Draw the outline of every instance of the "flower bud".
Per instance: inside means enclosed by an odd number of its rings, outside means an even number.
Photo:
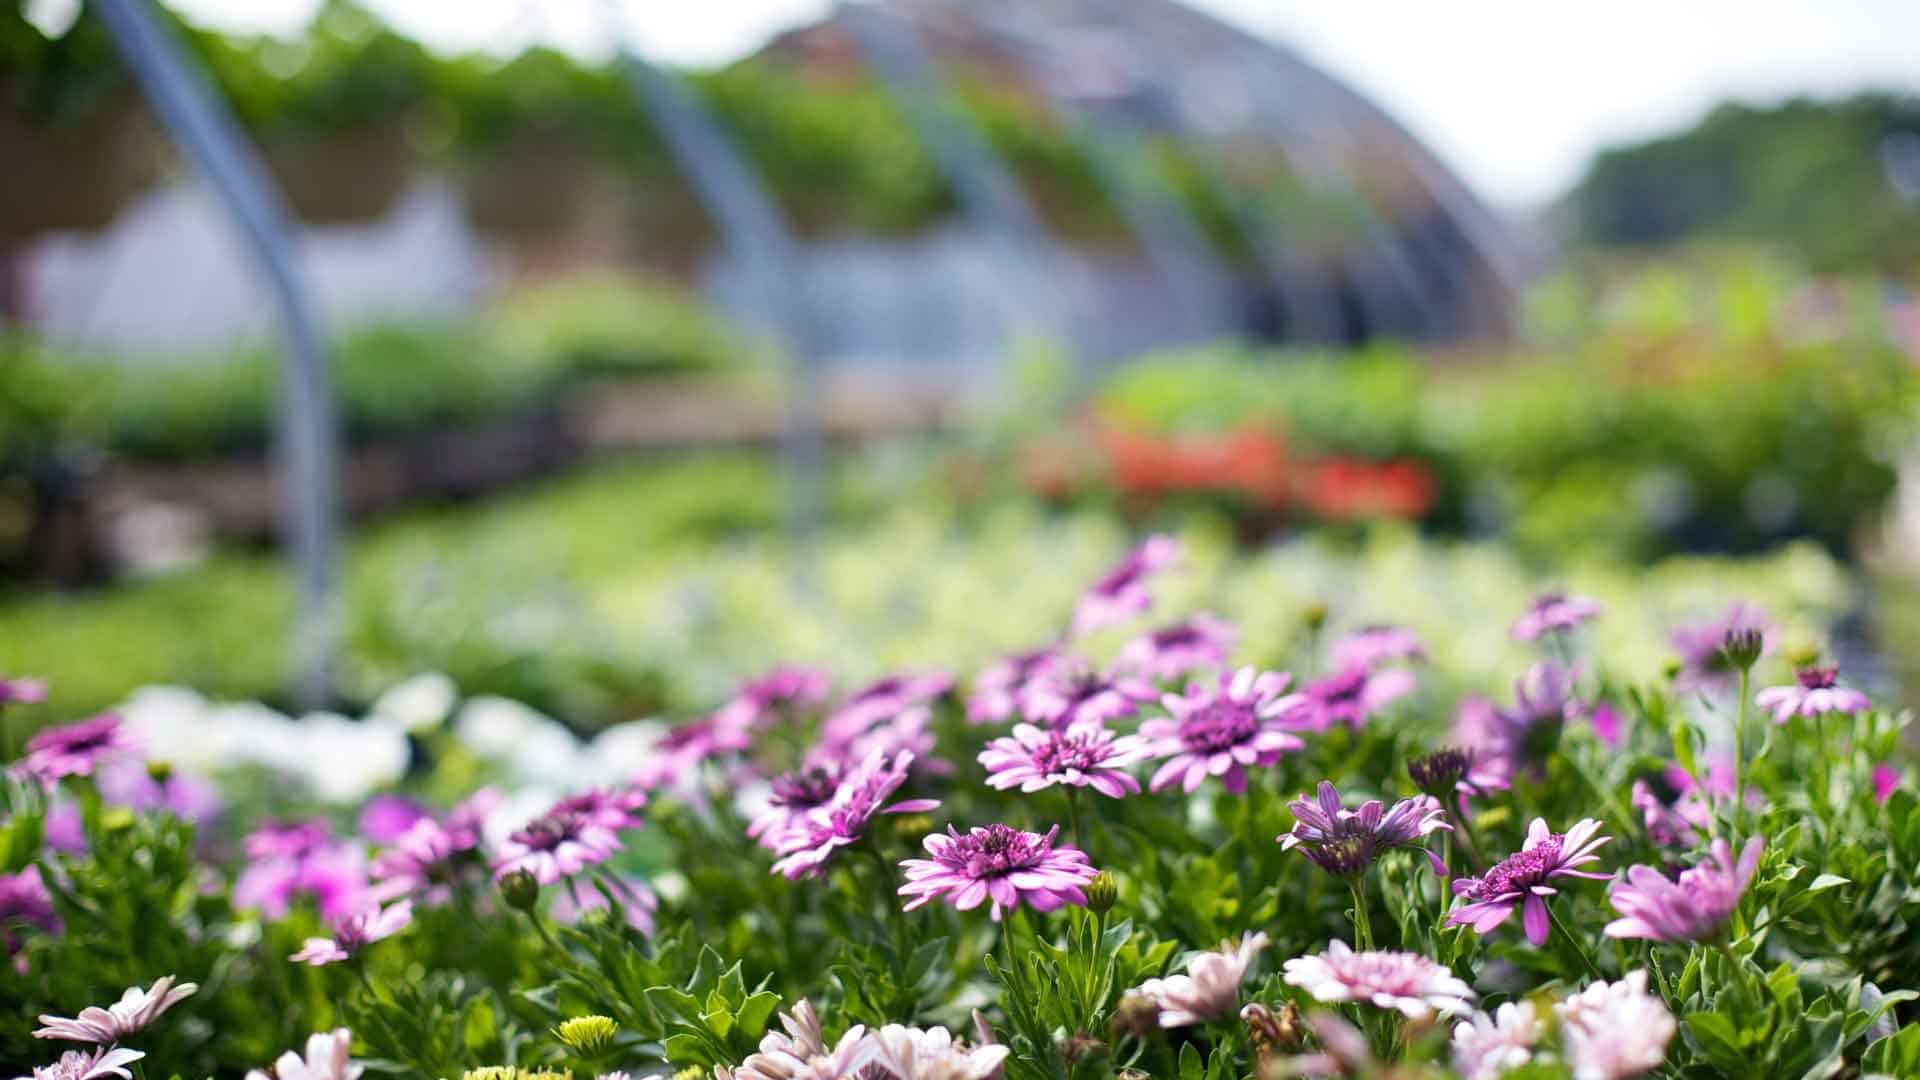
[[[554,1028],[554,1034],[564,1045],[584,1055],[595,1055],[607,1048],[618,1031],[618,1024],[610,1018],[602,1015],[588,1015],[568,1019]]]
[[[1763,653],[1764,639],[1759,630],[1750,628],[1735,628],[1726,634],[1721,647],[1721,652],[1727,663],[1732,669],[1743,672],[1751,669]]]
[[[147,763],[146,770],[150,778],[155,782],[165,785],[171,777],[174,768],[170,762],[161,760],[152,760]]]
[[[1472,760],[1471,751],[1450,747],[1444,747],[1436,751],[1410,760],[1407,766],[1409,776],[1418,790],[1430,796],[1443,799],[1452,796],[1455,786],[1468,773]]]
[[[1329,607],[1323,602],[1313,602],[1303,607],[1300,615],[1301,621],[1308,631],[1316,633],[1324,627],[1329,618]]]
[[[1119,887],[1116,879],[1109,872],[1101,871],[1082,888],[1087,900],[1087,907],[1097,915],[1105,914],[1113,908],[1118,899]]]
[[[1103,1051],[1106,1045],[1085,1032],[1079,1032],[1059,1042],[1058,1048],[1061,1058],[1071,1066]]]
[[[1112,1023],[1115,1032],[1143,1036],[1159,1029],[1160,1005],[1155,999],[1144,994],[1129,993],[1122,997],[1115,1010]]]
[[[500,877],[497,885],[503,901],[511,908],[528,913],[532,912],[538,900],[540,889],[540,884],[530,870],[516,869]]]

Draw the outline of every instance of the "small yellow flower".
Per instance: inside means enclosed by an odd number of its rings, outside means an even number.
[[[565,1020],[554,1029],[555,1036],[568,1047],[583,1054],[595,1054],[607,1047],[618,1031],[618,1024],[610,1018],[600,1015],[588,1015]]]

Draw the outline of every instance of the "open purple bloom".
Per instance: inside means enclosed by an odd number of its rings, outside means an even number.
[[[43,1015],[37,1017],[43,1026],[33,1032],[35,1037],[101,1045],[116,1043],[143,1030],[174,1005],[195,993],[199,987],[194,983],[175,984],[175,976],[169,975],[157,980],[151,988],[129,987],[117,1002],[104,1008],[96,1006],[88,1007],[72,1019]]]
[[[526,869],[543,885],[551,885],[580,872],[588,866],[602,863],[623,847],[614,831],[583,814],[564,810],[557,805],[545,814],[510,834],[499,850],[493,864],[495,880],[517,869]]]
[[[1018,695],[1029,680],[1053,663],[1059,654],[1053,647],[1006,656],[984,669],[975,679],[967,704],[967,718],[973,724],[1001,722],[1011,718],[1018,707]]]
[[[34,704],[46,700],[47,688],[45,681],[32,678],[18,678],[8,679],[0,678],[0,706],[12,704]]]
[[[810,766],[857,762],[876,752],[888,757],[904,751],[912,753],[916,773],[943,776],[953,773],[953,763],[931,755],[936,745],[932,711],[924,705],[916,705],[903,710],[860,734],[844,746],[824,743],[809,752],[806,763]]]
[[[1028,680],[1018,696],[1018,708],[1028,721],[1062,729],[1082,722],[1103,723],[1133,715],[1141,702],[1153,700],[1157,692],[1152,685],[1135,676],[1100,674],[1080,658],[1063,656]]]
[[[1582,819],[1564,834],[1552,833],[1543,819],[1535,818],[1521,851],[1504,859],[1481,876],[1454,879],[1452,886],[1454,894],[1468,902],[1449,913],[1447,925],[1471,925],[1475,932],[1485,934],[1503,923],[1517,907],[1524,907],[1523,920],[1528,939],[1536,946],[1546,943],[1551,927],[1545,899],[1558,891],[1548,883],[1561,876],[1604,880],[1608,875],[1578,869],[1599,860],[1594,852],[1612,838],[1597,835],[1601,824],[1593,819]]]
[[[1361,629],[1336,642],[1330,651],[1331,664],[1336,670],[1354,668],[1373,669],[1391,661],[1420,659],[1424,657],[1424,650],[1417,636],[1411,631],[1404,628],[1391,626],[1375,626]]]
[[[1057,825],[1044,834],[1019,830],[1001,823],[959,833],[950,826],[947,834],[930,834],[922,841],[930,859],[907,859],[901,865],[907,881],[899,890],[899,895],[913,897],[903,910],[911,911],[934,899],[946,896],[957,910],[968,911],[990,900],[990,918],[999,922],[1003,912],[1024,903],[1038,911],[1051,911],[1069,902],[1082,906],[1087,902],[1081,887],[1097,875],[1084,853],[1073,847],[1054,847]]]
[[[1011,736],[992,740],[979,755],[979,761],[989,770],[987,785],[1000,790],[1017,786],[1025,793],[1057,785],[1086,786],[1115,799],[1140,791],[1140,783],[1125,769],[1149,756],[1148,744],[1138,736],[1118,736],[1096,721],[1080,721],[1063,730],[1024,724],[1015,725]]]
[[[1424,955],[1389,950],[1357,952],[1336,939],[1323,954],[1298,957],[1284,962],[1285,983],[1303,988],[1318,1001],[1335,1004],[1362,1003],[1399,1012],[1411,1019],[1424,1019],[1436,1013],[1449,1016],[1470,1012],[1474,991],[1449,970]]]
[[[741,686],[732,698],[714,713],[723,728],[761,728],[781,716],[816,707],[825,701],[831,681],[827,673],[813,668],[790,666],[776,669]]]
[[[237,878],[231,894],[235,907],[258,910],[273,920],[284,917],[296,896],[311,896],[324,918],[342,917],[364,905],[367,894],[367,859],[357,844],[333,842],[325,821],[265,824],[247,837],[244,845],[250,861]]]
[[[1146,588],[1146,580],[1177,562],[1183,553],[1179,540],[1167,535],[1153,535],[1128,553],[1126,557],[1093,584],[1078,602],[1072,620],[1073,636],[1082,636],[1141,615],[1151,607],[1152,599]]]
[[[450,810],[442,824],[458,850],[469,850],[478,846],[483,836],[486,820],[500,805],[504,798],[500,791],[491,787],[482,787]]]
[[[1479,698],[1463,700],[1456,714],[1452,736],[1455,742],[1473,751],[1483,787],[1505,787],[1521,768],[1539,769],[1560,739],[1566,722],[1581,715],[1586,707],[1574,695],[1575,673],[1545,660],[1534,664],[1515,682],[1513,707],[1500,709]]]
[[[23,768],[29,774],[49,784],[69,775],[90,776],[101,761],[117,756],[134,754],[138,748],[123,727],[119,716],[108,712],[74,724],[38,731],[26,741]]]
[[[667,732],[653,748],[653,755],[631,777],[633,784],[644,792],[675,781],[697,770],[710,759],[747,750],[752,746],[751,728],[742,715],[721,712],[679,725]]]
[[[462,847],[457,836],[429,817],[422,818],[375,857],[372,864],[373,896],[382,901],[416,895],[432,904],[449,899],[458,856],[472,849],[472,843]]]
[[[1200,682],[1190,683],[1184,695],[1166,694],[1161,701],[1171,716],[1147,720],[1138,733],[1149,741],[1153,756],[1166,759],[1150,780],[1150,790],[1159,791],[1178,781],[1186,792],[1193,792],[1209,776],[1219,777],[1229,792],[1242,793],[1247,787],[1246,767],[1271,767],[1285,752],[1305,746],[1298,737],[1286,731],[1279,717],[1298,705],[1300,696],[1285,694],[1290,676],[1274,672],[1258,673],[1249,666],[1230,676],[1222,674],[1213,687]]]
[[[36,865],[29,865],[15,874],[0,874],[0,953],[11,956],[18,951],[19,945],[13,934],[22,927],[31,927],[50,935],[63,933],[63,925],[52,904],[51,897]]]
[[[1558,592],[1551,592],[1539,596],[1513,625],[1512,634],[1515,639],[1531,641],[1550,633],[1569,631],[1599,615],[1603,609],[1599,601]]]
[[[1744,846],[1737,866],[1733,861],[1730,847],[1724,838],[1713,839],[1707,860],[1681,873],[1676,881],[1652,867],[1637,864],[1628,870],[1625,881],[1615,885],[1608,898],[1621,917],[1604,928],[1607,936],[1618,938],[1640,938],[1670,942],[1697,941],[1713,936],[1725,924],[1749,885],[1762,854],[1763,838],[1755,836]]]
[[[1302,702],[1284,716],[1287,726],[1295,730],[1323,732],[1342,722],[1355,730],[1362,728],[1373,713],[1386,704],[1410,692],[1416,683],[1413,673],[1404,669],[1371,670],[1363,667],[1351,667],[1304,686],[1301,693]]]
[[[349,959],[371,943],[390,937],[410,924],[412,917],[412,903],[408,899],[383,907],[371,904],[343,919],[336,920],[334,937],[330,938],[307,938],[301,949],[289,958],[294,962],[317,966]]]
[[[1745,603],[1736,603],[1722,616],[1712,621],[1675,627],[1669,639],[1680,658],[1681,666],[1674,679],[1675,688],[1683,692],[1725,690],[1738,673],[1727,660],[1724,648],[1730,634],[1742,631],[1753,631],[1760,635],[1762,657],[1772,652],[1774,633],[1770,620],[1762,609]]]
[[[810,810],[780,840],[779,853],[783,856],[771,869],[792,879],[816,875],[835,851],[861,839],[871,818],[882,813],[909,813],[925,811],[940,805],[937,800],[919,799],[887,804],[887,800],[906,782],[914,759],[910,751],[888,757],[875,751],[842,778],[830,802]]]
[[[932,671],[891,675],[865,687],[846,701],[826,719],[820,739],[825,746],[844,748],[870,729],[913,707],[929,704],[952,688],[954,679],[947,672]]]
[[[1270,942],[1266,933],[1250,932],[1237,944],[1224,944],[1220,950],[1197,953],[1188,960],[1185,973],[1147,980],[1130,993],[1142,995],[1157,1005],[1159,1026],[1167,1029],[1201,1024],[1230,1015],[1238,1004],[1240,988],[1250,967]]]
[[[1452,829],[1443,819],[1444,811],[1437,799],[1424,794],[1397,801],[1389,810],[1379,799],[1369,800],[1356,810],[1345,809],[1335,785],[1323,780],[1318,786],[1315,800],[1303,796],[1288,804],[1296,822],[1290,832],[1278,838],[1283,850],[1299,849],[1310,860],[1336,877],[1361,873],[1385,852],[1398,849],[1417,850],[1426,856],[1435,875],[1444,875],[1447,869],[1437,853],[1423,846],[1424,838],[1432,832]]]
[[[773,778],[766,808],[749,823],[747,835],[769,850],[779,851],[793,830],[805,829],[809,813],[826,806],[837,793],[844,770],[836,764],[819,764]]]
[[[615,831],[642,827],[645,820],[641,813],[648,800],[647,794],[638,788],[629,787],[592,790],[563,799],[555,804],[551,812],[561,814],[577,814],[590,823]]]
[[[387,794],[375,796],[367,800],[358,816],[359,834],[375,844],[390,844],[406,833],[417,822],[428,817],[428,809],[415,800],[403,796]]]
[[[1872,707],[1867,695],[1857,690],[1837,685],[1837,666],[1799,668],[1794,685],[1770,687],[1760,691],[1755,698],[1756,705],[1771,711],[1776,724],[1783,724],[1796,715],[1815,719],[1829,713],[1856,713],[1868,710]]]
[[[1198,670],[1224,668],[1238,640],[1238,631],[1233,625],[1206,613],[1199,613],[1179,622],[1147,632],[1124,645],[1114,662],[1113,669],[1156,681],[1178,679]]]

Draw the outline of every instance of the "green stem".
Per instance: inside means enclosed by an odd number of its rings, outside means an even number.
[[[1550,905],[1546,905],[1551,927],[1563,940],[1567,942],[1594,979],[1601,979],[1603,976],[1583,943],[1568,931]]]
[[[1739,696],[1734,729],[1735,749],[1733,764],[1735,789],[1734,794],[1733,819],[1736,834],[1744,834],[1745,798],[1745,788],[1748,772],[1746,761],[1745,746],[1750,678],[1750,669],[1742,667],[1739,676]]]
[[[548,929],[537,911],[527,911],[525,915],[545,944],[555,952],[563,957],[567,956],[566,951]]]
[[[1070,820],[1076,843],[1080,850],[1087,853],[1091,857],[1080,811],[1078,804],[1078,788],[1069,784],[1065,789],[1069,811]]]
[[[1615,828],[1621,836],[1633,836],[1636,831],[1633,819],[1612,789],[1603,783],[1577,754],[1570,753],[1563,755],[1574,770],[1590,788],[1602,803],[1608,817],[1612,819]]]
[[[1348,883],[1353,903],[1353,917],[1356,945],[1356,951],[1369,951],[1373,949],[1373,939],[1367,905],[1364,874],[1351,878]]]

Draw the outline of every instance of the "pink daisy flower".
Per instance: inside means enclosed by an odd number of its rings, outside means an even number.
[[[1392,661],[1424,659],[1424,650],[1417,636],[1410,630],[1392,626],[1375,626],[1361,629],[1335,642],[1330,651],[1331,665],[1337,670],[1353,668],[1373,669]]]
[[[1230,677],[1222,673],[1216,686],[1190,682],[1184,695],[1166,694],[1161,701],[1171,716],[1147,720],[1138,733],[1149,741],[1152,756],[1167,759],[1150,779],[1150,789],[1157,792],[1179,781],[1186,792],[1195,791],[1208,776],[1220,777],[1228,792],[1245,792],[1248,766],[1270,767],[1286,752],[1304,747],[1302,740],[1287,731],[1279,718],[1299,704],[1300,696],[1284,694],[1290,677],[1281,673],[1258,673],[1248,666]]]
[[[1150,749],[1140,736],[1118,736],[1097,722],[1083,720],[1063,730],[1020,724],[1013,728],[1011,737],[995,738],[979,755],[979,761],[989,770],[987,785],[1000,790],[1016,786],[1025,793],[1057,785],[1086,786],[1115,799],[1140,791],[1140,783],[1124,770],[1147,757]]]
[[[1152,606],[1152,599],[1146,588],[1148,579],[1176,563],[1183,554],[1180,542],[1171,536],[1155,535],[1149,537],[1092,585],[1079,601],[1072,619],[1072,634],[1077,637],[1126,621],[1146,612]]]
[[[90,776],[101,761],[115,756],[135,753],[138,747],[123,729],[120,717],[108,712],[74,724],[38,731],[27,740],[22,766],[27,773],[49,784],[68,776]]]
[[[556,814],[576,814],[591,824],[615,831],[638,828],[645,823],[640,812],[649,800],[646,792],[637,788],[621,788],[592,790],[563,799],[555,804],[550,812]]]
[[[1064,656],[1034,674],[1023,686],[1018,696],[1018,708],[1028,721],[1061,729],[1080,722],[1103,723],[1133,715],[1141,702],[1153,700],[1157,692],[1152,685],[1139,678],[1125,675],[1107,675],[1096,672],[1083,659]]]
[[[1578,869],[1599,860],[1594,852],[1612,838],[1597,835],[1601,824],[1593,819],[1582,819],[1564,834],[1552,833],[1543,819],[1535,818],[1521,851],[1504,859],[1481,876],[1454,879],[1452,886],[1454,894],[1468,902],[1449,913],[1447,925],[1471,925],[1477,933],[1485,934],[1505,922],[1517,906],[1523,908],[1523,921],[1528,940],[1537,946],[1546,943],[1550,932],[1550,919],[1545,900],[1557,892],[1548,882],[1557,877],[1605,879],[1608,875]]]
[[[1416,678],[1411,671],[1396,668],[1376,672],[1364,667],[1351,667],[1304,686],[1301,693],[1302,701],[1284,717],[1291,729],[1324,732],[1340,722],[1356,730],[1362,728],[1371,715],[1385,705],[1412,691]]]
[[[676,726],[666,733],[654,747],[652,757],[637,770],[631,778],[634,785],[643,790],[652,790],[695,771],[708,760],[745,751],[752,746],[751,730],[746,718],[736,714],[718,713]]]
[[[375,883],[370,893],[381,901],[407,896],[418,896],[432,903],[443,902],[450,897],[458,857],[473,848],[473,844],[461,845],[459,836],[430,818],[423,818],[373,859],[371,875]]]
[[[47,686],[44,681],[32,678],[16,678],[12,679],[0,679],[0,706],[11,704],[33,704],[43,702],[47,695]]]
[[[1114,669],[1156,681],[1177,679],[1197,670],[1223,668],[1237,642],[1239,632],[1233,625],[1206,613],[1200,613],[1180,622],[1150,631],[1127,643],[1115,659]]]
[[[1466,983],[1429,958],[1413,953],[1388,950],[1356,952],[1336,939],[1323,954],[1288,959],[1283,966],[1285,983],[1303,988],[1318,1001],[1335,1004],[1364,1003],[1383,1009],[1395,1010],[1412,1019],[1424,1019],[1436,1012],[1448,1016],[1470,1012],[1474,992]]]
[[[817,669],[793,666],[778,668],[741,686],[730,700],[716,711],[715,716],[723,728],[733,729],[762,727],[781,716],[816,707],[825,701],[830,684],[830,675]]]
[[[1051,646],[1029,652],[1006,656],[983,670],[975,679],[967,705],[968,720],[975,724],[1002,722],[1012,717],[1018,706],[1018,695],[1027,682],[1054,662],[1059,654]]]
[[[778,851],[790,833],[805,826],[808,814],[827,805],[837,792],[844,770],[833,764],[818,764],[773,778],[766,807],[748,824],[747,835],[769,850]]]
[[[831,748],[843,748],[873,727],[890,720],[912,707],[929,704],[953,688],[953,677],[946,672],[931,671],[891,675],[874,682],[853,695],[831,714],[823,724],[821,742]]]
[[[115,1004],[107,1007],[89,1006],[72,1019],[43,1015],[37,1017],[43,1026],[33,1032],[35,1037],[101,1045],[118,1042],[143,1030],[167,1010],[197,991],[197,983],[175,984],[175,976],[169,975],[158,979],[151,988],[129,987]]]
[[[1811,718],[1817,718],[1828,713],[1852,714],[1869,710],[1872,706],[1866,695],[1858,690],[1837,685],[1837,666],[1800,668],[1797,672],[1795,685],[1770,687],[1762,690],[1755,697],[1755,704],[1771,711],[1775,724],[1783,724],[1796,715]]]
[[[383,908],[377,904],[371,904],[352,915],[335,923],[335,932],[332,938],[307,938],[301,950],[289,957],[294,962],[317,966],[350,959],[371,943],[391,937],[410,924],[412,917],[412,904],[410,900],[402,900]]]
[[[1617,938],[1637,938],[1669,942],[1697,941],[1713,936],[1727,922],[1750,883],[1762,854],[1763,838],[1755,836],[1743,847],[1738,864],[1734,863],[1728,842],[1718,837],[1710,844],[1708,860],[1681,873],[1676,882],[1651,866],[1635,865],[1627,871],[1626,880],[1615,885],[1608,899],[1622,917],[1606,925],[1605,935]]]
[[[1452,829],[1443,821],[1444,811],[1437,799],[1424,794],[1397,801],[1389,810],[1379,799],[1369,800],[1356,810],[1345,809],[1335,785],[1322,780],[1313,801],[1303,795],[1287,806],[1297,822],[1289,833],[1278,838],[1283,850],[1299,849],[1308,859],[1335,876],[1350,876],[1362,872],[1384,853],[1397,849],[1416,850],[1427,856],[1434,874],[1443,876],[1447,870],[1438,853],[1424,847],[1422,842],[1431,832]]]
[[[887,804],[887,800],[907,781],[914,754],[904,751],[890,757],[874,751],[841,779],[830,802],[807,811],[780,839],[776,851],[783,856],[771,869],[792,879],[816,875],[836,850],[860,840],[873,816],[884,813],[915,813],[938,807],[938,800],[919,799]]]
[[[98,1080],[111,1076],[132,1080],[125,1066],[146,1057],[144,1052],[122,1047],[109,1048],[97,1047],[90,1051],[66,1051],[54,1065],[33,1068],[30,1076],[17,1078],[17,1080]]]
[[[1660,1066],[1678,1025],[1659,997],[1647,992],[1647,972],[1639,969],[1612,983],[1596,982],[1553,1007],[1560,1024],[1563,1048],[1575,1080],[1624,1080],[1645,1075]]]
[[[1883,763],[1876,765],[1872,771],[1872,783],[1875,803],[1884,806],[1901,784],[1901,773],[1892,766]]]
[[[612,830],[579,814],[561,811],[556,808],[513,832],[501,846],[493,865],[495,880],[515,870],[526,869],[543,885],[552,885],[579,872],[588,866],[602,863],[623,846]]]
[[[1455,1027],[1451,1045],[1451,1056],[1454,1067],[1465,1080],[1494,1080],[1509,1071],[1528,1064],[1532,1061],[1534,1049],[1544,1036],[1546,1028],[1533,1001],[1504,1002],[1492,1015],[1480,1011]]]
[[[1228,945],[1217,951],[1197,953],[1188,960],[1185,973],[1147,980],[1130,993],[1142,995],[1159,1006],[1159,1026],[1167,1029],[1201,1024],[1232,1014],[1238,1003],[1240,988],[1252,963],[1267,946],[1269,939],[1265,933],[1246,933],[1238,945]]]
[[[912,898],[902,910],[911,911],[937,898],[947,897],[956,909],[964,912],[990,901],[990,918],[999,922],[1003,912],[1024,903],[1043,913],[1069,903],[1085,906],[1086,899],[1081,887],[1097,875],[1084,853],[1073,847],[1054,847],[1057,825],[1044,834],[1019,830],[1001,823],[959,833],[950,826],[947,834],[930,834],[922,842],[931,859],[908,859],[900,863],[907,881],[897,892]]]
[[[1551,592],[1539,596],[1512,626],[1512,634],[1515,639],[1529,641],[1536,640],[1549,633],[1569,631],[1598,616],[1604,608],[1598,601],[1559,592]]]

